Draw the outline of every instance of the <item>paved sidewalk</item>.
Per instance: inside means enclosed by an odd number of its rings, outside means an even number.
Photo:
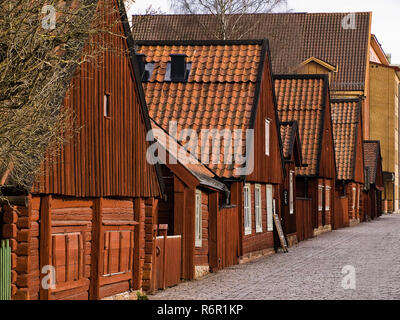
[[[319,299],[400,299],[400,215],[386,215],[374,221],[361,224],[352,228],[347,228],[335,231],[301,243],[286,254],[281,253],[242,265],[235,266],[207,276],[197,281],[187,282],[150,296],[150,299],[198,300],[231,299],[235,300],[246,299],[254,300],[285,299],[293,300],[304,299],[308,300]],[[345,290],[342,286],[342,280],[344,276],[341,272],[345,265],[354,266],[356,271],[356,290]]]

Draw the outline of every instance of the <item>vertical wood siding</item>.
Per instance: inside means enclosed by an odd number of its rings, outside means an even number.
[[[146,160],[146,152],[148,144],[145,140],[147,134],[139,98],[138,89],[134,78],[133,67],[128,55],[127,41],[121,37],[124,33],[122,24],[118,23],[113,26],[113,31],[119,36],[103,35],[110,48],[93,61],[82,64],[72,82],[64,102],[64,106],[73,110],[76,116],[76,127],[80,129],[77,138],[65,147],[52,165],[45,165],[44,175],[39,178],[33,189],[34,193],[56,194],[81,197],[115,196],[138,197],[147,197],[158,196],[160,192],[155,167],[148,164]],[[110,95],[110,117],[105,117],[103,112],[103,100],[106,93]],[[109,17],[109,23],[119,17]]]

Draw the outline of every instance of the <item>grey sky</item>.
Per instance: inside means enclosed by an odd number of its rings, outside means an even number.
[[[400,1],[396,0],[336,0],[332,1],[310,0],[288,0],[288,8],[295,12],[346,12],[369,11],[373,11],[372,31],[377,37],[386,53],[392,53],[392,63],[396,64],[400,64],[400,39],[398,38],[400,21],[399,17],[400,9]],[[136,4],[130,9],[130,14],[136,13],[143,13],[147,7],[151,6],[156,9],[160,9],[166,13],[170,12],[169,0],[136,0]]]

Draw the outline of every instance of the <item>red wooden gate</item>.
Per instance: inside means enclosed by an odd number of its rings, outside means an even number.
[[[219,268],[224,268],[232,266],[238,264],[239,252],[239,232],[238,207],[229,207],[227,208],[222,208],[219,212],[218,238],[219,239],[218,243],[219,249]]]
[[[297,233],[298,241],[303,241],[309,239],[313,237],[313,233],[312,212],[312,199],[299,199],[299,197],[296,201],[296,210],[297,208],[296,217]]]
[[[154,268],[155,272],[154,277],[155,289],[164,289],[171,286],[178,284],[180,282],[181,270],[181,258],[182,238],[179,234],[178,236],[160,236],[156,238],[155,266]]]
[[[348,203],[348,198],[346,197],[338,197],[340,198],[335,198],[335,204],[334,225],[334,229],[344,228],[349,226],[349,222]]]

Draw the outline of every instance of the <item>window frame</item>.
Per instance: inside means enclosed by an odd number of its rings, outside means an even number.
[[[262,199],[261,195],[262,189],[260,184],[256,184],[258,185],[255,185],[255,196],[254,194],[255,200],[255,217],[256,229],[256,233],[261,233],[263,232],[262,217]]]
[[[357,191],[356,187],[353,187],[352,190],[353,201],[352,202],[352,210],[355,211],[356,207],[357,195]]]
[[[103,114],[104,118],[109,119],[111,118],[111,95],[109,92],[105,92],[103,98]]]
[[[270,135],[271,129],[270,131],[271,124],[271,120],[268,118],[266,118],[265,121],[265,154],[266,156],[270,156]]]
[[[246,236],[252,234],[252,215],[251,194],[251,185],[249,184],[245,184],[243,191],[243,195],[244,199],[243,203],[244,207],[244,231]]]
[[[330,195],[331,197],[331,187],[329,186],[325,186],[325,211],[330,211],[331,209],[331,203],[330,199],[331,201]]]
[[[318,185],[318,212],[319,212],[323,211],[324,205],[324,201],[323,196],[324,186],[322,185]]]
[[[198,248],[202,247],[202,230],[203,232],[202,223],[202,195],[201,190],[196,189],[195,202],[196,213],[195,220],[195,247]]]
[[[294,213],[294,176],[295,172],[294,171],[290,171],[289,178],[289,212],[292,216]]]
[[[273,187],[272,185],[268,185],[266,186],[266,190],[267,216],[267,230],[268,232],[272,232],[273,230],[273,216],[274,212],[273,201],[274,201],[273,194]],[[270,196],[269,198],[269,194],[270,192]]]

